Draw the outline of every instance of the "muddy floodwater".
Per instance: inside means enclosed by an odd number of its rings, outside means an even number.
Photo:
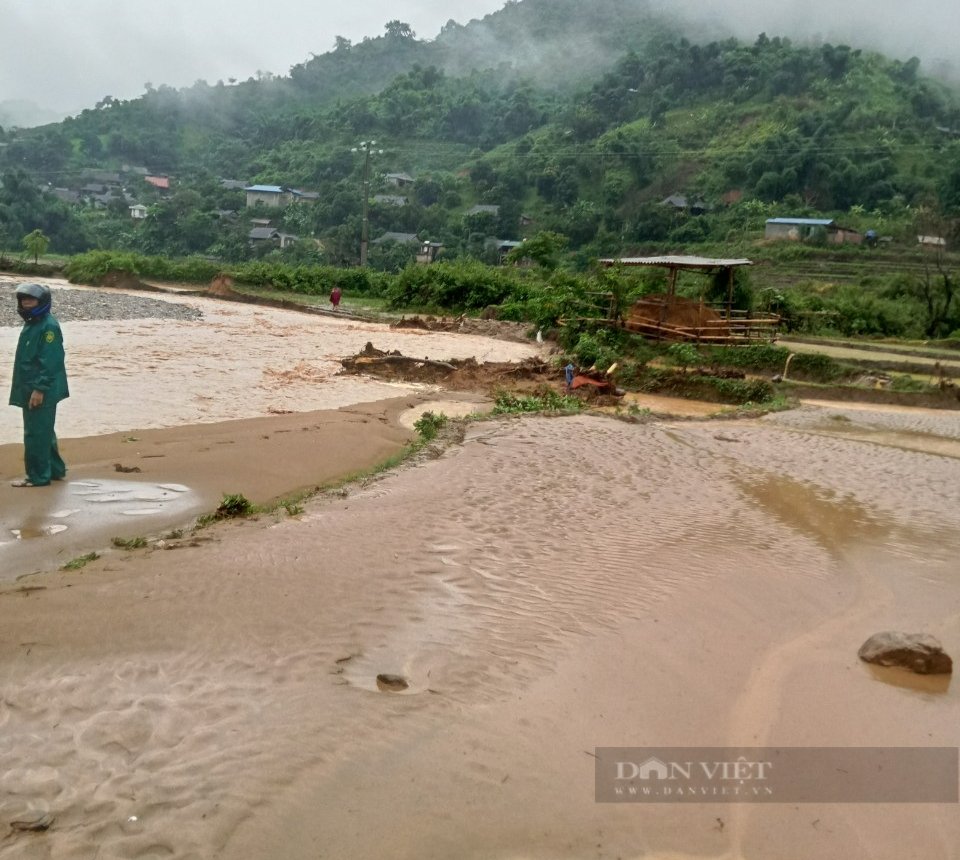
[[[379,382],[355,376],[339,376],[340,359],[359,352],[369,340],[383,350],[399,349],[407,356],[507,361],[537,354],[536,344],[527,345],[474,336],[404,329],[391,330],[388,326],[222,301],[204,297],[150,294],[159,301],[189,305],[203,312],[197,320],[141,319],[62,322],[71,395],[58,412],[58,434],[66,438],[135,429],[165,427],[324,409],[394,397],[417,386]],[[0,354],[11,357],[0,369],[0,388],[8,392],[10,364],[19,331],[18,327],[0,327]],[[19,409],[0,409],[0,444],[18,441],[23,436]],[[64,282],[47,281],[54,290],[54,314],[57,309],[57,290],[68,287]]]
[[[0,594],[0,655],[6,679],[0,704],[0,823],[53,821],[44,833],[16,832],[0,843],[0,858],[174,857],[249,860],[316,858],[631,858],[749,860],[940,858],[953,856],[960,839],[957,803],[596,803],[595,764],[598,747],[959,747],[960,694],[950,678],[924,679],[864,665],[856,650],[882,629],[933,634],[956,659],[960,652],[960,420],[957,413],[808,406],[756,420],[628,422],[597,416],[506,418],[471,424],[462,445],[337,496],[307,502],[299,514],[223,524],[198,545],[99,559],[78,575],[33,576]],[[263,328],[256,397],[290,405],[266,368],[291,367],[269,345],[292,337]],[[227,378],[238,359],[225,337],[217,348],[224,379],[211,387],[206,415],[237,408]],[[332,368],[319,337],[305,366]],[[454,336],[428,354],[444,356],[461,340]]]

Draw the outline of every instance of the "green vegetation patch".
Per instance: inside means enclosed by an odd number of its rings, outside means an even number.
[[[558,413],[573,413],[581,411],[584,407],[584,403],[577,397],[561,394],[551,389],[545,388],[531,395],[522,395],[504,391],[497,392],[493,414],[539,413],[543,412]]]

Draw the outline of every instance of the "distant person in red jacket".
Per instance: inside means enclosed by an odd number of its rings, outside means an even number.
[[[333,310],[337,310],[338,309],[342,294],[340,286],[335,286],[332,290],[330,294],[330,300]]]

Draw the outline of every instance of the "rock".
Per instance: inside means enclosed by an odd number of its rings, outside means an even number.
[[[398,692],[407,689],[409,685],[406,679],[402,676],[394,674],[382,673],[377,675],[376,680],[377,686],[381,691]]]
[[[910,634],[890,631],[886,631],[872,635],[860,648],[858,654],[863,661],[880,665],[904,668],[919,674],[952,674],[952,658],[944,652],[941,643],[934,637],[927,634]]]
[[[25,832],[43,832],[49,829],[52,825],[54,821],[54,816],[48,813],[39,813],[20,820],[10,821],[10,827],[12,831]]]

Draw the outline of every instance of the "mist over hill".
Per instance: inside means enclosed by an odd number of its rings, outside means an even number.
[[[64,113],[43,107],[30,100],[12,100],[0,101],[0,128],[28,128],[57,122],[64,118]]]
[[[702,17],[686,24],[650,0],[523,0],[465,26],[449,21],[434,40],[419,39],[403,21],[390,21],[383,35],[356,43],[340,38],[333,49],[293,67],[288,77],[262,73],[236,84],[199,82],[186,89],[148,85],[142,97],[127,100],[107,98],[63,123],[5,133],[0,141],[0,245],[11,247],[38,226],[63,253],[99,246],[168,255],[202,254],[224,260],[266,255],[353,264],[364,211],[373,232],[439,241],[448,255],[489,256],[488,240],[519,240],[545,231],[562,236],[582,259],[652,242],[688,247],[754,228],[766,215],[835,213],[862,227],[895,224],[907,236],[918,211],[935,211],[951,217],[960,210],[960,102],[956,91],[928,77],[916,57],[893,58],[840,42],[785,38],[767,33],[738,41],[728,31],[751,23],[730,16],[715,26]],[[241,190],[248,183],[311,192],[280,208],[254,207]],[[289,238],[283,249],[249,234],[252,214]],[[383,265],[397,267],[412,257],[409,246],[385,255]],[[370,165],[358,152],[362,140],[378,141]]]
[[[709,4],[696,0],[654,0],[652,7],[672,16],[682,28],[710,34],[710,40],[731,36],[752,42],[762,31],[772,37],[778,34],[804,44],[841,43],[864,49],[876,50],[894,59],[907,60],[915,56],[921,60],[927,73],[947,80],[960,81],[960,67],[956,63],[956,47],[960,40],[960,21],[954,5],[943,0],[921,0],[911,3],[892,2],[888,0],[851,0],[845,3],[814,3],[792,4],[761,3],[756,0],[711,0]]]

